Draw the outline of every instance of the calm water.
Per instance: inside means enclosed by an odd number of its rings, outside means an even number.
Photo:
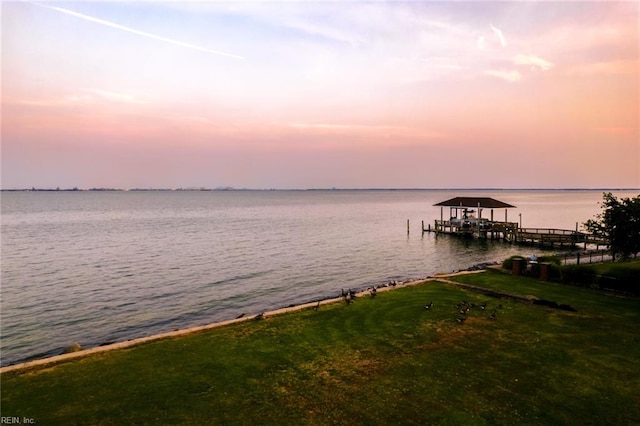
[[[38,356],[56,354],[75,341],[87,347],[208,323],[338,295],[342,288],[363,289],[370,286],[464,268],[483,261],[499,261],[514,253],[528,254],[533,249],[512,246],[501,242],[480,242],[420,233],[420,220],[430,223],[440,216],[440,209],[432,205],[455,196],[490,196],[517,206],[509,211],[509,221],[522,221],[522,225],[570,229],[599,213],[602,191],[395,191],[77,192],[2,192],[2,271],[1,332],[2,366]],[[504,210],[496,210],[494,219],[504,220]],[[636,196],[635,192],[613,192],[619,196]],[[406,220],[411,220],[412,232],[408,236],[406,230]]]

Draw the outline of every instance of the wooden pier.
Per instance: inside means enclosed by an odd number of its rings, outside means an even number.
[[[423,232],[432,232],[447,234],[453,234],[463,236],[484,238],[497,239],[503,239],[509,241],[515,241],[518,227],[518,223],[506,222],[500,222],[485,220],[471,220],[461,221],[453,219],[454,220],[435,220],[433,229],[429,226],[425,229],[423,226]]]
[[[603,245],[608,245],[608,242],[591,234],[570,230],[543,228],[519,228],[516,235],[516,242],[525,243],[538,244],[542,246],[548,245],[552,247],[557,243],[561,246],[566,245],[572,246],[582,244],[586,246],[590,244],[598,246]]]
[[[441,220],[434,220],[434,227],[422,225],[422,233],[430,232],[488,239],[500,239],[514,243],[554,247],[555,245],[564,246],[575,246],[582,243],[586,249],[589,244],[599,246],[607,246],[609,242],[593,235],[573,230],[546,228],[521,228],[517,222],[508,222],[506,209],[515,207],[506,203],[490,198],[457,197],[435,205],[441,207]],[[493,221],[494,208],[505,208],[505,221]],[[449,219],[444,219],[443,207],[450,207]],[[482,210],[490,209],[490,219],[482,218]]]

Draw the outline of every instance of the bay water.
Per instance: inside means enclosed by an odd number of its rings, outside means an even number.
[[[442,214],[436,203],[457,196],[489,196],[518,207],[507,211],[509,221],[522,222],[522,226],[572,229],[601,211],[602,190],[302,190],[298,191],[48,191],[2,192],[0,364],[7,365],[38,357],[54,355],[76,341],[86,348],[219,321],[340,295],[342,289],[364,289],[394,280],[402,281],[462,269],[478,263],[500,261],[513,254],[530,254],[541,250],[502,242],[464,239],[421,232],[421,221],[430,224]],[[634,197],[638,191],[612,191],[617,196]],[[493,219],[504,220],[505,210],[495,210]]]

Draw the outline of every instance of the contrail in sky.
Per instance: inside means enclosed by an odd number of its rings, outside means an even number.
[[[82,19],[131,33],[172,44],[178,46],[212,54],[238,59],[244,59],[244,57],[237,55],[220,51],[213,50],[187,43],[182,42],[164,37],[145,32],[117,24],[112,22],[86,15],[63,8],[36,3],[31,3],[33,4],[60,12]]]
[[[497,28],[492,25],[490,25],[491,28],[498,38],[499,39],[502,46],[503,47],[505,47],[507,43],[503,33],[500,29]]]

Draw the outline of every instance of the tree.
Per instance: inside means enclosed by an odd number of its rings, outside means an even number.
[[[623,258],[627,258],[632,255],[635,257],[640,250],[640,195],[633,198],[624,198],[618,199],[610,193],[604,193],[602,204],[603,212],[584,223],[585,228],[596,236],[606,238],[613,253],[619,255]]]

